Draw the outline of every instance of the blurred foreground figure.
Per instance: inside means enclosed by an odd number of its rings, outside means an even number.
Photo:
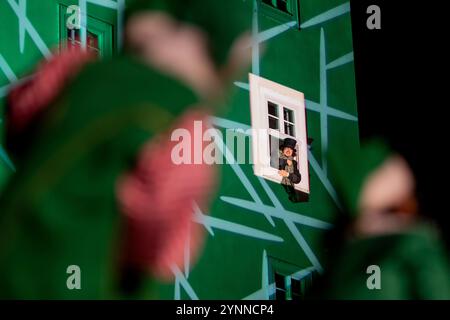
[[[8,127],[7,142],[18,169],[0,197],[0,298],[95,298],[156,298],[150,291],[152,280],[172,281],[176,273],[183,269],[187,245],[192,259],[197,256],[203,241],[203,227],[192,222],[194,204],[205,211],[215,187],[216,175],[213,166],[202,164],[175,164],[172,158],[172,149],[180,141],[170,141],[173,129],[185,129],[193,137],[209,128],[208,119],[222,99],[230,82],[248,63],[249,57],[244,51],[248,37],[243,34],[247,26],[237,24],[229,25],[224,19],[234,14],[232,2],[218,6],[208,1],[157,1],[136,1],[129,7],[126,23],[126,53],[108,61],[96,61],[96,57],[77,49],[66,51],[40,66],[33,79],[12,91],[8,98]],[[70,277],[78,266],[81,273],[80,290],[69,290],[68,286],[77,286],[76,279]],[[201,121],[201,132],[194,133],[195,121]],[[192,160],[197,151],[192,140]]]
[[[333,171],[336,175],[337,189],[341,194],[345,209],[350,215],[350,219],[343,222],[340,231],[342,237],[332,238],[341,240],[340,246],[335,246],[332,253],[326,277],[322,279],[323,285],[320,297],[335,299],[450,299],[450,272],[447,255],[437,229],[429,223],[421,219],[415,194],[415,179],[406,161],[398,155],[393,154],[379,141],[370,141],[362,146],[359,156],[349,159],[345,150],[333,160]]]

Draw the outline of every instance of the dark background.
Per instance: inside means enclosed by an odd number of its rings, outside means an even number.
[[[449,106],[446,96],[449,91],[447,73],[444,69],[450,57],[444,45],[448,38],[447,30],[450,23],[450,13],[437,5],[438,1],[417,2],[396,0],[351,0],[351,7],[359,120],[361,140],[376,136],[380,136],[387,140],[393,148],[407,159],[416,176],[421,213],[437,222],[444,234],[448,246],[449,242],[448,213],[449,191],[447,176],[449,153],[447,149],[449,145],[447,129],[450,125],[447,117]],[[381,8],[381,30],[369,30],[366,26],[368,15],[365,10],[373,3]]]

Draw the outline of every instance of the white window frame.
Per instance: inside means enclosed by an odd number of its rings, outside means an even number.
[[[278,170],[271,167],[270,162],[269,133],[281,139],[291,136],[284,134],[284,117],[283,106],[293,111],[294,115],[294,122],[295,138],[297,142],[297,162],[299,166],[299,171],[302,177],[300,183],[294,185],[295,189],[308,194],[310,193],[307,138],[306,117],[305,101],[303,93],[250,73],[249,75],[250,91],[251,122],[252,124],[252,157],[254,165],[254,174],[265,179],[281,184],[282,177],[278,175]],[[278,107],[278,119],[280,132],[269,128],[269,124],[268,101],[275,103]]]

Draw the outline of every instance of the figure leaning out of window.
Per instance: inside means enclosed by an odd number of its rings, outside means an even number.
[[[278,174],[282,177],[281,183],[288,194],[291,201],[295,201],[296,197],[296,194],[294,185],[299,183],[301,180],[301,175],[298,169],[298,164],[295,159],[296,155],[296,151],[295,147],[297,143],[295,139],[290,138],[286,138],[283,142],[280,147],[279,158],[279,170]]]

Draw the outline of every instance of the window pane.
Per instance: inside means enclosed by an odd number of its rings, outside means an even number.
[[[274,115],[272,116],[278,117],[278,105],[272,102],[268,101],[268,111],[269,115]]]
[[[80,30],[78,29],[67,29],[67,45],[69,48],[76,47],[81,47],[82,43],[81,42],[81,37]],[[100,52],[98,36],[88,31],[87,30],[86,41],[86,46],[88,50],[94,52],[94,53],[98,53]]]
[[[262,0],[263,4],[264,3],[280,10],[287,13],[292,13],[291,2],[293,0]]]
[[[287,109],[288,108],[283,108],[284,116],[284,120],[289,122],[294,123],[294,115],[293,110]]]
[[[290,0],[277,0],[276,2],[277,6],[276,7],[280,10],[284,12],[290,13],[288,6],[288,1]]]
[[[301,293],[300,280],[295,279],[291,279],[291,290],[293,295],[300,295]]]
[[[276,137],[270,135],[269,138],[270,162],[270,165],[272,168],[279,169],[279,146],[281,145],[282,141]]]
[[[80,38],[79,31],[78,29],[67,29],[67,34],[68,46],[71,47],[75,47],[79,46],[80,42]]]
[[[269,116],[269,128],[276,130],[279,130],[279,120],[276,118]]]
[[[276,273],[275,274],[275,284],[277,289],[285,289],[285,277],[280,274]]]
[[[88,31],[87,34],[87,44],[88,48],[91,48],[95,50],[99,50],[99,45],[98,36]]]
[[[294,125],[286,122],[284,124],[284,133],[290,136],[295,137]]]

